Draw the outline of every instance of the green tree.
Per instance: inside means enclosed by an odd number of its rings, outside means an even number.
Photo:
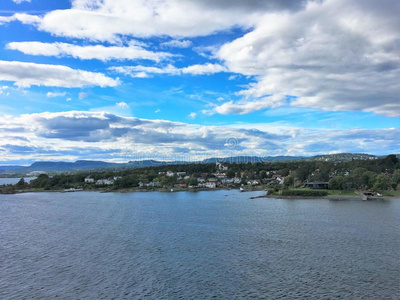
[[[392,177],[392,182],[397,185],[398,184],[400,183],[400,169],[397,169],[393,172]]]
[[[373,186],[373,190],[381,192],[388,189],[390,185],[390,178],[387,176],[383,174],[379,174],[376,178]]]
[[[365,171],[361,177],[361,179],[362,185],[368,188],[372,188],[375,182],[377,174],[373,172],[369,171]]]
[[[293,176],[289,175],[290,176],[285,177],[284,181],[284,185],[287,187],[292,187],[294,184],[294,180]]]
[[[198,183],[196,178],[190,178],[188,184],[194,186],[196,186]]]
[[[344,177],[340,176],[337,176],[329,180],[329,189],[335,190],[339,190],[343,188]]]
[[[235,172],[232,170],[228,170],[226,174],[228,178],[232,178],[235,177]]]
[[[20,187],[24,187],[26,184],[25,180],[23,179],[25,178],[21,178],[16,185],[16,186]]]

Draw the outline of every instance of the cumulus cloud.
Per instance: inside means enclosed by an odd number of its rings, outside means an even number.
[[[180,37],[203,36],[219,31],[228,29],[234,26],[241,26],[248,29],[267,11],[294,10],[300,9],[306,1],[288,0],[283,1],[279,0],[265,1],[258,0],[242,1],[234,1],[220,0],[214,1],[192,0],[108,0],[104,1],[82,0],[73,0],[71,9],[50,11],[38,20],[31,20],[40,30],[49,32],[54,35],[103,41],[119,41],[121,36],[139,36],[143,37],[167,35]]]
[[[66,96],[66,92],[49,92],[45,95],[49,98],[62,97]]]
[[[155,52],[145,49],[134,42],[127,46],[114,46],[92,45],[88,45],[82,46],[73,44],[61,43],[58,42],[54,43],[32,42],[11,42],[6,45],[6,49],[15,50],[31,55],[56,56],[62,57],[63,56],[69,56],[85,60],[92,59],[97,59],[102,61],[115,60],[132,60],[141,59],[150,60],[158,62],[165,59],[173,56],[172,54],[164,52]]]
[[[282,94],[296,96],[291,105],[316,108],[324,110],[355,110],[368,111],[389,116],[400,116],[400,58],[399,54],[400,46],[400,21],[398,17],[399,5],[398,1],[386,0],[382,2],[370,1],[326,0],[308,4],[305,9],[293,13],[267,13],[257,24],[253,30],[241,37],[222,46],[216,55],[223,60],[230,71],[255,77],[257,81],[240,94],[250,101],[271,94]]]
[[[152,67],[139,65],[135,66],[129,66],[111,67],[110,70],[126,75],[136,78],[145,78],[150,77],[155,74],[180,75],[184,74],[195,75],[208,75],[228,71],[225,67],[219,64],[206,63],[208,64],[199,64],[188,66],[189,67],[178,68],[170,64],[164,67]]]
[[[196,118],[197,114],[198,113],[192,112],[188,115],[189,118],[194,119]]]
[[[400,146],[400,129],[354,129],[340,130],[287,127],[276,124],[254,124],[230,126],[208,126],[161,120],[152,120],[120,116],[104,112],[69,111],[69,112],[30,114],[18,116],[3,116],[0,120],[0,150],[3,158],[8,160],[27,159],[34,160],[46,158],[57,159],[81,159],[93,154],[96,158],[106,160],[130,160],[133,154],[156,158],[173,159],[180,155],[188,155],[190,159],[203,158],[215,156],[258,155],[311,155],[325,153],[352,152],[366,152],[378,154],[386,154],[396,152]],[[228,141],[235,141],[234,145]]]
[[[23,3],[24,2],[31,2],[31,0],[12,0],[14,3],[19,4]]]
[[[104,74],[74,69],[65,66],[59,65],[39,64],[14,61],[0,61],[0,81],[10,81],[20,87],[30,87],[31,85],[42,86],[63,87],[70,88],[74,87],[95,86],[105,87],[118,85],[119,81],[106,76]]]
[[[161,46],[169,47],[182,48],[187,48],[191,46],[192,44],[193,43],[189,40],[172,40],[165,42],[161,43]]]

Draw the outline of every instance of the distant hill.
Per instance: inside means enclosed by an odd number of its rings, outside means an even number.
[[[202,161],[202,163],[214,163],[218,162],[223,163],[254,163],[270,161],[286,161],[303,159],[306,157],[296,156],[269,156],[265,157],[253,156],[236,156],[238,157],[217,158],[209,158]]]
[[[342,162],[356,160],[363,160],[376,159],[377,157],[378,156],[368,154],[356,153],[355,154],[351,153],[338,153],[340,154],[320,155],[308,158],[311,160],[321,161]]]
[[[150,160],[130,161],[127,163],[112,163],[101,161],[79,160],[75,162],[62,162],[64,161],[54,162],[46,161],[33,163],[32,165],[27,167],[21,166],[0,166],[0,173],[13,173],[24,174],[35,171],[55,172],[78,171],[101,170],[109,169],[112,170],[124,168],[135,168],[155,166],[165,165],[199,163],[214,163],[218,162],[225,163],[256,163],[260,162],[287,161],[301,160],[314,161],[324,161],[339,162],[355,160],[363,160],[376,159],[377,156],[365,154],[339,153],[341,154],[319,155],[311,157],[295,156],[269,156],[265,157],[251,156],[241,156],[221,158],[210,158],[199,161],[188,162],[174,161],[164,161]]]
[[[168,162],[158,161],[153,160],[131,161],[127,163],[112,163],[101,161],[80,160],[75,162],[71,162],[55,161],[57,162],[49,161],[35,162],[30,166],[25,167],[23,166],[0,166],[0,173],[15,173],[24,174],[36,171],[53,172],[82,171],[114,169],[127,168],[135,168],[153,166],[157,166],[161,165],[168,164]]]
[[[75,162],[37,162],[33,163],[30,167],[26,167],[24,171],[58,171],[81,170],[98,169],[107,168],[111,168],[119,165],[114,163],[109,163],[101,161],[88,161],[80,160]]]

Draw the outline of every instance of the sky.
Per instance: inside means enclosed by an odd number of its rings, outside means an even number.
[[[399,0],[270,0],[56,0],[1,0],[0,9],[0,165],[29,164],[35,161],[73,161],[83,159],[123,162],[141,159],[190,160],[241,155],[274,156],[280,155],[303,156],[348,152],[381,155],[400,152],[400,4]]]

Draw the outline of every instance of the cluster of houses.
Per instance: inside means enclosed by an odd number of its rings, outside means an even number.
[[[89,176],[90,177],[86,177],[84,180],[85,183],[94,184],[101,186],[112,185],[114,184],[114,181],[122,177],[118,176],[114,176],[113,178],[101,179],[96,180],[93,178]]]
[[[159,172],[158,175],[170,177],[176,176],[177,182],[172,186],[175,188],[216,188],[220,186],[233,186],[242,185],[255,186],[263,184],[284,184],[284,177],[277,175],[275,171],[266,172],[272,177],[263,179],[247,179],[247,172],[237,172],[233,178],[228,178],[226,171],[228,171],[228,165],[223,163],[216,163],[216,172],[212,174],[204,173],[200,174],[200,176],[191,181],[192,185],[184,182],[194,178],[191,175],[184,171],[174,172],[170,170],[163,172]],[[99,186],[108,186],[113,185],[115,180],[122,178],[116,176],[112,178],[100,179],[96,180],[90,176],[85,178],[85,183],[98,185]],[[138,187],[147,187],[156,188],[161,187],[161,183],[156,179],[151,182],[139,182]]]
[[[158,175],[170,177],[176,176],[177,182],[172,186],[175,188],[208,188],[213,189],[222,186],[226,187],[242,185],[255,186],[263,184],[270,185],[283,185],[285,179],[283,176],[276,174],[276,171],[266,171],[267,178],[259,179],[248,179],[247,172],[237,172],[233,178],[228,178],[226,172],[228,169],[228,164],[217,163],[216,172],[212,174],[202,173],[194,181],[192,176],[183,171],[175,172],[169,170],[165,172],[159,172]],[[121,178],[119,175],[112,178],[100,179],[96,180],[90,176],[85,178],[85,183],[92,184],[99,186],[108,186],[113,185],[115,180]],[[328,188],[328,182],[323,182],[318,181],[314,182],[308,182],[304,183],[304,187],[307,187],[315,189],[323,189]],[[142,187],[158,188],[162,186],[158,179],[156,179],[150,182],[139,182],[137,186]],[[186,183],[190,180],[190,184]]]

